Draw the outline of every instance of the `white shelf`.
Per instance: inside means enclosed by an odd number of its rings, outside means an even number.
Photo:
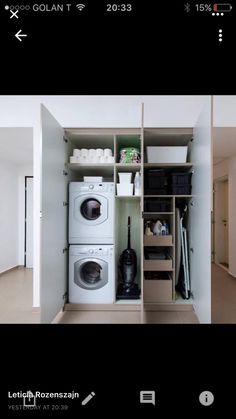
[[[106,163],[96,164],[96,165],[92,163],[88,164],[72,163],[67,163],[66,166],[69,169],[75,171],[80,172],[86,175],[90,175],[90,174],[95,172],[99,174],[109,175],[113,175],[114,171],[114,164],[112,163]]]
[[[137,305],[141,304],[141,299],[128,299],[130,300],[126,299],[128,300],[118,300],[114,303],[117,304],[125,305],[127,304],[131,305],[133,304]]]

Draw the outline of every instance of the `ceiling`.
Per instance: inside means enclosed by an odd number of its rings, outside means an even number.
[[[236,127],[229,127],[231,128],[225,127],[216,127],[214,128],[213,129],[213,154],[214,164],[216,164],[223,160],[228,158],[234,155],[236,155]]]
[[[18,164],[27,164],[33,162],[33,128],[21,128],[23,127],[18,128],[14,127],[15,128],[0,128],[0,160],[7,161]]]

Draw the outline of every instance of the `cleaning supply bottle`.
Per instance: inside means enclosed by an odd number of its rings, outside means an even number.
[[[151,228],[150,223],[151,225],[150,221],[148,221],[146,222],[145,231],[145,235],[148,236],[153,236],[153,231],[152,233]]]
[[[140,196],[141,194],[141,177],[140,172],[136,172],[134,182],[134,193],[136,196]]]
[[[163,234],[168,235],[170,234],[170,232],[169,225],[166,220],[163,220],[163,224],[165,228],[165,233]]]
[[[157,235],[158,236],[162,235],[162,222],[158,219],[155,224],[153,228],[154,235]]]

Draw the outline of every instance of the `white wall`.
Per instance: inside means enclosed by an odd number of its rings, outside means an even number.
[[[3,272],[16,266],[19,264],[18,255],[18,240],[19,236],[18,227],[18,167],[13,163],[0,161],[0,195],[1,197],[0,214],[0,272]]]
[[[135,95],[137,96],[0,96],[0,127],[33,127],[34,133],[34,224],[34,272],[33,305],[38,306],[40,302],[39,297],[40,265],[40,209],[41,205],[40,200],[40,178],[41,162],[40,121],[40,103],[43,103],[63,127],[140,127],[141,123],[141,104],[143,101],[145,107],[144,118],[144,124],[148,127],[156,126],[165,127],[193,127],[206,99],[206,96],[147,96]]]
[[[229,197],[229,271],[232,275],[236,276],[236,256],[235,258],[236,252],[236,186],[235,188],[236,182],[236,156],[234,156],[229,159],[229,176],[228,174],[229,182],[229,191],[228,189]]]
[[[226,95],[228,96],[223,95],[219,96],[217,95],[213,97],[213,105],[214,109],[213,120],[213,126],[218,127],[235,127],[236,125],[236,95]]]
[[[33,165],[16,165],[15,163],[0,160],[0,192],[2,199],[1,198],[0,215],[0,250],[0,273],[15,266],[24,265],[24,234],[25,204],[25,175],[32,175],[33,169]]]
[[[231,158],[224,160],[220,163],[214,165],[214,179],[221,178],[228,175],[228,181],[229,189],[228,193],[229,199],[229,272],[234,276],[236,276],[236,260],[235,256],[236,252],[236,221],[235,223],[236,217],[236,187],[235,189],[236,181],[236,156],[232,156]]]
[[[214,164],[213,169],[213,178],[215,179],[223,177],[227,175],[228,175],[229,165],[229,159],[226,159],[221,162],[217,164]]]
[[[19,265],[24,265],[24,253],[25,231],[25,176],[33,176],[33,164],[29,164],[25,165],[19,165],[18,168],[18,177],[19,199],[18,222],[19,233],[18,238],[18,257]]]

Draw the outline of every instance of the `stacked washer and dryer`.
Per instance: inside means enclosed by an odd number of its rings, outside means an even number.
[[[85,182],[71,182],[69,186],[69,242],[70,246],[69,251],[69,303],[113,303],[115,299],[114,249],[114,183],[108,182],[87,181]]]

